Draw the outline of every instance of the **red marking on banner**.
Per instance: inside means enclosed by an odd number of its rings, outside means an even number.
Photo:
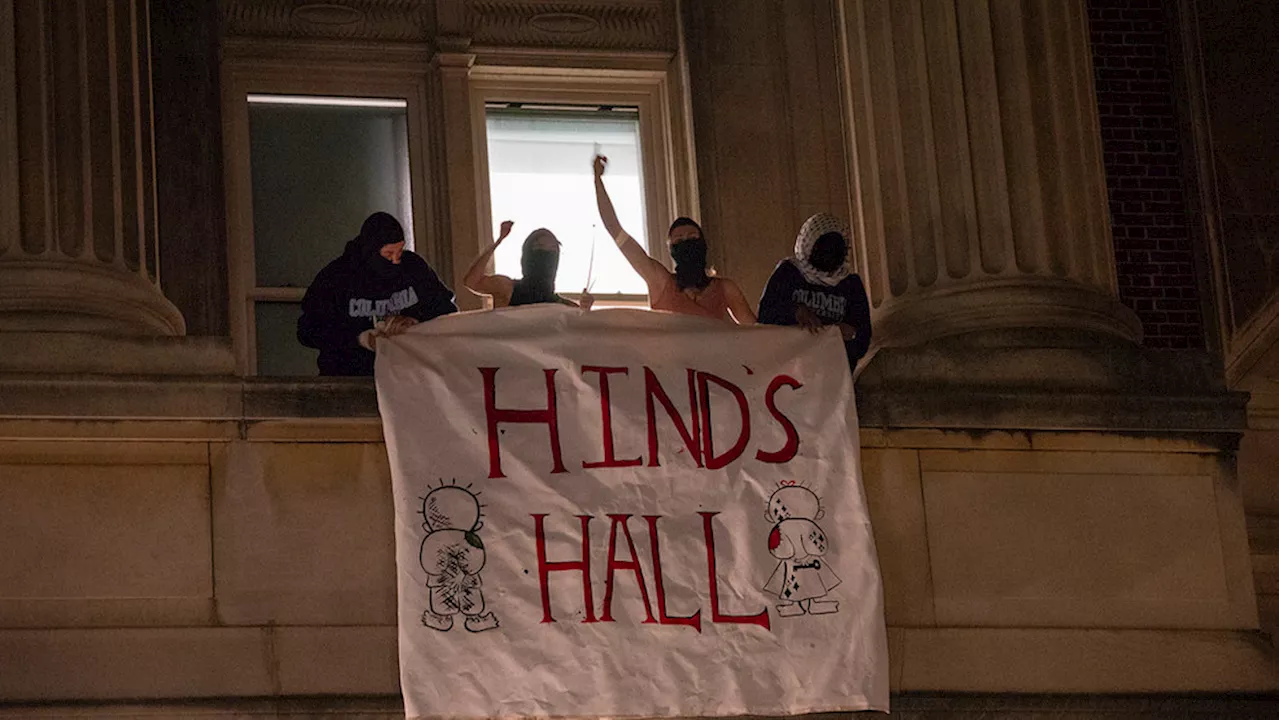
[[[704,537],[707,555],[709,588],[713,623],[757,624],[769,631],[770,621],[767,608],[754,615],[731,615],[720,611],[713,524],[712,520],[719,512],[698,512],[703,519]]]
[[[490,468],[489,478],[505,477],[502,471],[498,427],[500,423],[544,423],[548,425],[553,465],[551,473],[566,473],[562,459],[558,429],[555,377],[556,369],[544,369],[547,395],[547,405],[545,409],[520,409],[498,408],[496,404],[496,374],[500,368],[492,367],[478,368],[483,377],[485,410],[486,414]]]
[[[702,454],[698,439],[700,434],[695,372],[692,368],[687,370],[689,400],[690,406],[690,423],[688,427],[651,369],[644,367],[648,440],[648,466],[653,467],[659,466],[658,453],[658,437],[654,401],[655,397],[662,405],[699,468],[703,467]]]
[[[656,623],[651,608],[644,575],[627,522],[631,515],[625,514],[608,514],[611,520],[604,604],[601,616],[601,622],[614,622],[612,608],[615,574],[616,570],[633,570],[639,588],[647,616],[643,623]],[[627,544],[631,559],[627,561],[617,560],[615,556],[616,549],[617,529],[621,525]]]
[[[787,375],[777,375],[770,383],[765,394],[765,404],[770,414],[782,427],[786,435],[786,440],[782,448],[773,452],[758,450],[755,457],[762,462],[778,464],[788,462],[797,455],[800,443],[799,435],[793,423],[777,409],[775,398],[776,393],[782,386],[787,386],[793,389],[798,389],[803,386],[798,380]]]
[[[742,454],[750,438],[751,433],[749,409],[749,404],[742,390],[732,383],[713,374],[699,371],[697,375],[703,431],[703,455],[706,468],[712,470],[725,467]],[[739,437],[733,446],[719,456],[715,455],[712,427],[709,383],[715,383],[732,394],[737,403],[740,415],[741,427]]]
[[[550,623],[555,622],[551,612],[549,590],[549,576],[551,572],[575,571],[582,573],[583,591],[583,600],[585,613],[584,624],[597,622],[594,612],[592,588],[590,574],[590,554],[589,523],[592,517],[583,515],[576,516],[580,520],[582,536],[581,551],[581,561],[548,561],[547,557],[544,524],[547,514],[533,514],[535,525],[535,538],[543,616],[541,623]]]
[[[599,384],[601,395],[601,402],[603,445],[604,460],[600,462],[583,462],[584,469],[604,467],[628,467],[641,465],[642,461],[640,457],[624,460],[616,460],[615,455],[612,427],[609,379],[609,374],[615,373],[628,374],[628,368],[622,367],[582,366],[582,373],[595,372],[599,373]]]
[[[662,569],[657,522],[661,517],[656,515],[643,515],[649,529],[651,556],[655,578],[656,594],[660,623],[666,625],[685,625],[694,628],[696,632],[701,633],[701,613],[700,609],[690,616],[670,616],[667,611],[666,594]]]

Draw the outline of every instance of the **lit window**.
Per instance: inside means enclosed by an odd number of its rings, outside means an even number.
[[[596,295],[623,294],[642,295],[647,291],[643,280],[632,270],[601,224],[597,210],[591,163],[596,152],[609,158],[606,181],[620,221],[642,246],[648,248],[641,163],[639,112],[634,108],[612,108],[506,104],[489,104],[486,115],[490,203],[494,237],[503,219],[515,221],[515,229],[495,254],[495,273],[519,279],[522,240],[534,229],[544,227],[555,233],[562,245],[556,288],[561,293],[580,293],[587,286]]]
[[[414,245],[405,100],[275,95],[248,95],[253,234],[253,283],[250,295],[257,374],[264,375],[316,375],[316,351],[298,344],[295,332],[304,293],[318,271],[342,253],[346,242],[357,235],[366,216],[380,210],[395,215],[405,229],[407,249]]]

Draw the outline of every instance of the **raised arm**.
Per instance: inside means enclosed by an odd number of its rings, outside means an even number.
[[[474,260],[464,277],[463,283],[466,288],[476,294],[494,297],[496,306],[504,306],[509,302],[514,286],[511,278],[496,274],[490,275],[485,272],[490,259],[498,247],[511,231],[514,222],[508,220],[501,223],[499,236]]]
[[[649,256],[645,251],[621,226],[610,198],[603,182],[603,175],[608,161],[606,157],[598,155],[593,162],[595,189],[599,214],[606,229],[632,267],[652,289],[668,271],[663,265]]]

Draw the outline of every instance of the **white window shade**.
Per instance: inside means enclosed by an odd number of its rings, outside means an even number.
[[[640,129],[637,114],[624,111],[573,111],[551,112],[513,109],[491,110],[486,113],[491,212],[495,237],[503,219],[516,222],[512,235],[495,254],[495,271],[519,279],[521,246],[526,235],[542,226],[552,231],[562,244],[557,286],[558,292],[577,293],[587,286],[589,268],[592,293],[608,295],[612,293],[645,294],[644,282],[629,266],[602,226],[596,206],[591,162],[597,152],[610,158],[605,180],[621,224],[647,249],[648,242],[644,220],[643,180],[640,170]]]

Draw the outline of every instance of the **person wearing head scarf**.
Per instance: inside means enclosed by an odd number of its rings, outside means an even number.
[[[738,285],[731,280],[716,276],[707,264],[707,244],[701,228],[694,220],[686,217],[677,218],[671,225],[668,232],[669,249],[675,265],[674,273],[652,257],[622,228],[603,182],[603,176],[608,160],[603,155],[594,158],[593,167],[598,209],[603,223],[632,267],[644,280],[647,286],[651,309],[706,317],[743,324],[755,324],[756,317]]]
[[[501,223],[499,236],[473,262],[464,277],[463,285],[476,294],[491,297],[495,308],[543,303],[555,303],[575,306],[579,304],[557,294],[555,288],[561,245],[555,235],[545,228],[537,228],[527,236],[522,246],[521,263],[522,277],[514,280],[507,276],[485,272],[490,259],[512,230],[513,222],[508,220]],[[583,306],[589,308],[591,298],[584,294]]]
[[[376,338],[398,334],[417,323],[456,311],[453,292],[444,285],[426,261],[411,251],[405,250],[404,230],[395,218],[384,212],[375,212],[365,220],[358,236],[347,243],[342,255],[328,264],[318,273],[305,294],[297,327],[297,337],[301,345],[320,350],[317,363],[320,374],[328,376],[372,376],[374,372],[374,344]]]
[[[861,278],[851,270],[848,226],[836,217],[821,212],[808,218],[801,228],[795,242],[794,255],[779,262],[769,280],[760,300],[760,322],[766,324],[799,326],[814,332],[827,325],[837,325],[841,329],[851,369],[867,351],[871,338],[870,312],[866,294]]]

